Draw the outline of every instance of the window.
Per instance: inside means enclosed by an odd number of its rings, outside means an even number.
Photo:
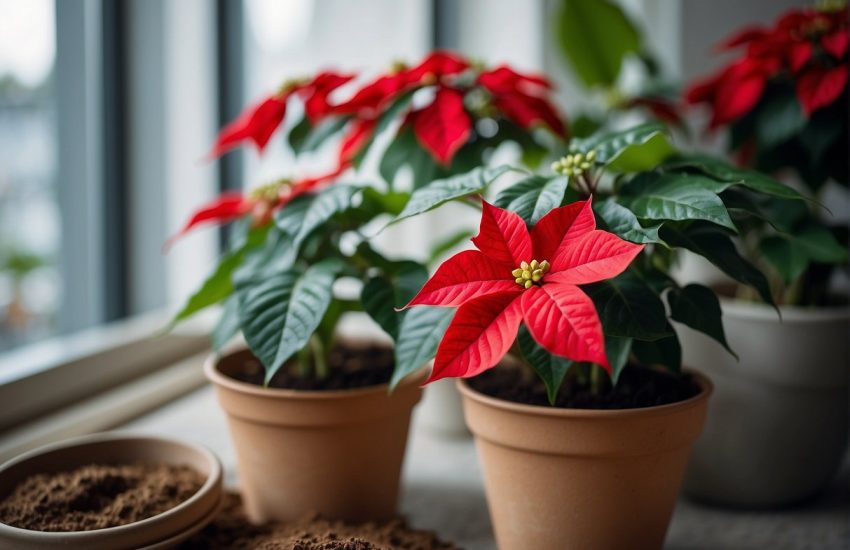
[[[0,351],[44,338],[57,331],[56,314],[62,289],[58,265],[58,254],[61,244],[60,215],[56,189],[57,159],[55,83],[54,65],[56,42],[53,0],[34,0],[27,2],[1,0],[0,6],[0,62]]]

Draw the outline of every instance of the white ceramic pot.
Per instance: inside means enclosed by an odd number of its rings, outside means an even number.
[[[840,466],[848,438],[848,351],[850,344],[850,308],[807,309],[783,307],[781,323],[774,309],[764,305],[722,299],[724,328],[730,344],[740,357],[739,362],[716,342],[701,334],[679,325],[685,364],[707,374],[715,383],[715,394],[711,402],[705,430],[695,446],[685,480],[685,491],[695,498],[720,504],[750,507],[771,507],[785,505],[814,495],[829,482]]]

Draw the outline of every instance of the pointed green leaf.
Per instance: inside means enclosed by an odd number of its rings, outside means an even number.
[[[546,177],[534,175],[517,182],[504,190],[494,197],[493,204],[501,208],[515,212],[530,225],[534,225],[545,215],[553,209],[560,206],[564,198],[567,188],[567,178],[562,176]]]
[[[605,335],[605,344],[606,354],[611,365],[612,371],[611,379],[613,384],[616,385],[623,370],[628,363],[629,357],[631,350],[633,339],[629,338]]]
[[[213,273],[205,280],[200,289],[193,294],[181,310],[176,314],[171,323],[171,327],[179,322],[188,318],[202,310],[218,303],[230,296],[233,291],[232,275],[243,259],[243,251],[238,251],[225,254],[221,259]]]
[[[409,310],[405,315],[399,327],[399,334],[395,347],[395,369],[389,386],[393,388],[407,376],[421,368],[435,356],[437,348],[455,312],[455,308],[429,307],[418,306]]]
[[[654,341],[645,341],[635,340],[632,344],[632,352],[639,363],[645,366],[662,366],[674,372],[678,372],[681,370],[682,352],[680,341],[673,327],[668,323],[667,328],[671,335]]]
[[[569,359],[551,354],[537,343],[523,323],[520,328],[517,338],[521,352],[527,361],[544,383],[550,405],[554,405],[566,375],[573,362]]]
[[[390,263],[391,270],[381,275],[372,277],[365,283],[361,293],[361,301],[364,309],[383,330],[395,340],[398,336],[398,327],[402,319],[408,312],[395,311],[409,302],[424,285],[428,278],[428,272],[422,265],[411,261]]]
[[[228,298],[222,311],[221,316],[212,334],[212,341],[213,349],[217,352],[223,349],[239,332],[241,327],[238,309],[238,296],[234,294]]]
[[[616,202],[613,197],[607,200],[593,203],[594,211],[601,219],[608,231],[612,232],[624,239],[634,243],[642,244],[657,243],[664,244],[657,233],[661,225],[660,223],[646,227],[642,226],[638,219],[632,211]]]
[[[274,220],[279,229],[291,237],[292,247],[296,253],[305,239],[316,229],[337,214],[351,208],[353,197],[363,188],[351,185],[335,184],[319,192],[298,197],[289,204],[275,213]]]
[[[596,162],[609,165],[620,161],[620,157],[634,150],[634,155],[630,154],[622,161],[622,168],[628,168],[636,166],[643,166],[639,170],[652,169],[669,155],[668,147],[672,150],[666,137],[666,127],[658,123],[647,123],[628,128],[624,130],[599,133],[588,138],[574,139],[570,142],[570,149],[585,153],[596,150]]]
[[[730,237],[720,229],[709,224],[694,223],[682,228],[666,224],[659,230],[662,237],[669,245],[685,248],[704,257],[732,278],[741,283],[753,287],[759,294],[765,302],[775,306],[767,279],[760,271],[740,255]]]
[[[504,165],[493,168],[476,168],[470,172],[435,181],[413,192],[409,201],[402,212],[391,223],[395,223],[402,220],[431,210],[451,200],[482,192],[493,180],[513,169]]]
[[[669,335],[664,305],[658,295],[650,286],[631,271],[628,270],[615,278],[584,286],[584,290],[593,300],[600,317],[604,333],[608,335],[647,340],[658,339]]]
[[[710,288],[697,284],[690,284],[682,288],[673,288],[667,295],[667,300],[670,307],[671,318],[707,335],[714,339],[726,348],[731,354],[737,358],[736,354],[730,347],[725,336],[722,320],[722,312],[719,301],[716,295]]]
[[[599,85],[611,87],[618,81],[623,60],[628,53],[637,53],[641,48],[639,32],[620,8],[608,0],[563,0],[557,18],[557,36],[561,50],[575,73],[587,88]]]
[[[715,183],[709,178],[693,175],[649,172],[641,174],[628,183],[622,190],[621,203],[628,208],[640,219],[667,221],[705,220],[733,230],[737,231],[722,200],[713,190],[707,189],[706,185]]]
[[[780,276],[786,285],[795,281],[809,266],[809,258],[806,252],[795,240],[776,235],[771,235],[761,240],[759,244],[759,251]]]
[[[767,175],[759,172],[734,167],[718,159],[702,155],[689,155],[676,158],[664,165],[666,170],[690,170],[702,173],[724,184],[715,188],[714,192],[719,193],[730,187],[739,185],[759,193],[787,199],[805,199],[797,191]]]
[[[833,233],[825,227],[813,225],[809,225],[798,232],[793,234],[793,239],[805,252],[808,257],[817,262],[832,264],[837,264],[846,263],[848,258],[848,252],[846,248],[840,244]]]
[[[244,336],[250,348],[266,367],[266,383],[270,380],[280,367],[307,344],[311,336],[318,327],[333,296],[332,289],[335,279],[344,266],[340,261],[331,259],[320,262],[303,271],[293,269],[236,283],[239,297],[239,316]]]
[[[316,126],[312,126],[305,116],[301,121],[292,128],[288,137],[289,144],[295,154],[298,155],[316,150],[320,147],[332,136],[338,134],[349,121],[349,117],[330,117],[323,120]]]

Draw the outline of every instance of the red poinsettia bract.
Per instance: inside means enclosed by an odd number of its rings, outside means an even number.
[[[295,93],[304,98],[306,115],[312,123],[316,123],[333,110],[327,99],[333,91],[353,79],[354,75],[321,72],[311,80],[284,85],[283,89],[249,108],[221,130],[210,154],[212,158],[218,157],[247,141],[251,141],[261,153],[271,137],[284,121],[288,98]]]
[[[461,252],[444,262],[408,305],[457,306],[457,311],[439,346],[429,382],[446,377],[472,377],[496,365],[508,351],[514,342],[520,323],[524,322],[536,342],[555,355],[598,364],[609,370],[601,324],[593,302],[578,286],[614,277],[624,271],[644,247],[623,240],[614,234],[597,229],[590,199],[554,209],[540,220],[530,232],[519,215],[484,202],[479,234],[472,240],[477,249]]]
[[[710,126],[714,128],[737,120],[749,113],[758,103],[771,79],[783,77],[791,78],[797,97],[806,116],[835,102],[846,89],[848,81],[847,53],[850,42],[849,12],[846,8],[838,11],[822,11],[810,9],[792,10],[781,16],[772,28],[752,26],[743,29],[719,44],[721,50],[744,48],[744,54],[713,75],[692,85],[686,92],[686,100],[690,103],[707,103],[713,108]]]
[[[254,225],[261,225],[267,223],[275,211],[281,208],[298,196],[318,189],[331,180],[337,177],[345,169],[341,166],[333,172],[316,177],[303,179],[293,183],[283,181],[268,185],[245,194],[234,192],[225,193],[196,210],[180,231],[168,239],[164,247],[166,251],[175,241],[197,227],[204,225],[221,225],[231,222],[248,214],[252,216]]]

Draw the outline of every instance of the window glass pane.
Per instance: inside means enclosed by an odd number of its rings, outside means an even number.
[[[59,211],[56,195],[56,131],[53,74],[55,51],[55,21],[53,0],[0,0],[0,92],[0,351],[41,338],[53,332],[61,282],[57,269],[57,254],[60,246]]]
[[[366,79],[385,69],[396,59],[415,61],[428,51],[431,40],[431,2],[427,0],[371,0],[367,2],[352,2],[347,0],[250,0],[245,3],[244,23],[245,80],[244,93],[249,102],[268,94],[278,88],[285,79],[312,74],[321,69],[333,68],[341,71],[358,72]],[[308,175],[328,168],[329,157],[321,154],[299,160],[298,168],[293,168],[292,157],[284,144],[282,131],[269,145],[264,155],[260,157],[252,152],[245,156],[245,184],[249,186],[286,176]],[[287,117],[290,122],[298,117]]]

